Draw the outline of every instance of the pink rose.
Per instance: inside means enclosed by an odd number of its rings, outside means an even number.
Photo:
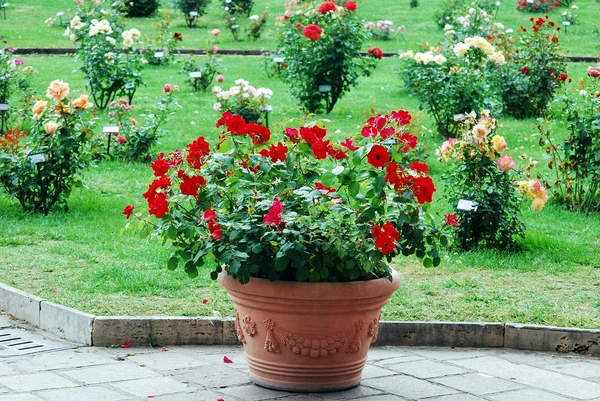
[[[513,158],[509,155],[502,155],[497,161],[497,166],[501,171],[506,172],[507,172],[513,169],[515,165],[515,162]]]

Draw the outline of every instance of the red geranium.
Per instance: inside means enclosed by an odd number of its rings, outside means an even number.
[[[302,31],[303,35],[312,41],[318,41],[323,31],[322,30],[318,25],[314,24],[309,24]]]
[[[377,168],[382,168],[390,161],[390,157],[388,151],[384,146],[376,144],[371,149],[367,155],[368,163]]]
[[[344,6],[346,9],[347,10],[353,12],[357,10],[357,4],[353,1],[347,1]]]
[[[375,47],[375,48],[368,49],[367,53],[374,57],[380,59],[382,59],[384,55],[383,51],[379,48]]]
[[[319,13],[323,14],[323,15],[331,11],[335,12],[337,9],[337,7],[333,1],[326,1],[320,5],[318,9]]]

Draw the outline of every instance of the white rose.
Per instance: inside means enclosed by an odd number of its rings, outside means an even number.
[[[432,53],[430,52],[426,52],[425,54],[424,52],[423,58],[422,60],[423,64],[427,65],[428,64],[434,60],[434,57]]]
[[[433,59],[434,62],[439,65],[443,65],[447,60],[442,54],[437,54]]]
[[[470,48],[472,46],[466,43],[459,43],[455,45],[453,49],[454,52],[457,57],[463,57]]]
[[[116,40],[113,38],[109,36],[108,37],[107,35],[106,40],[113,45],[117,44],[116,43]]]

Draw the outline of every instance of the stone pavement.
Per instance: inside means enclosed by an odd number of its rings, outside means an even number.
[[[501,349],[465,349],[410,347],[372,347],[361,386],[340,393],[294,394],[264,389],[249,383],[242,347],[232,346],[178,346],[165,348],[117,348],[73,347],[69,349],[26,355],[0,358],[0,401],[129,401],[138,400],[171,401],[262,400],[285,401],[338,400],[399,401],[404,400],[467,401],[535,401],[600,400],[600,359],[581,356],[530,352]],[[233,363],[223,363],[226,355]]]

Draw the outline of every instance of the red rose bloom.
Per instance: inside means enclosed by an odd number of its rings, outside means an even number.
[[[417,172],[425,174],[429,173],[429,168],[425,163],[421,163],[421,162],[416,161],[412,163],[409,168]]]
[[[168,163],[164,160],[164,154],[160,154],[162,155],[152,163],[151,162],[151,166],[154,171],[154,175],[156,176],[160,176],[165,175],[168,171],[170,167]]]
[[[392,223],[388,221],[382,227],[375,225],[372,230],[372,234],[376,241],[375,246],[385,255],[395,250],[396,248],[396,242],[400,239],[400,235],[396,228],[394,227]]]
[[[290,138],[290,139],[292,143],[296,143],[299,142],[300,138],[300,136],[298,130],[293,128],[286,128],[284,131],[284,135]]]
[[[446,214],[444,217],[444,222],[449,225],[454,227],[458,227],[460,225],[456,219],[457,218],[457,214],[455,213],[451,213],[453,214]]]
[[[168,212],[168,203],[166,199],[166,195],[163,193],[157,193],[152,199],[148,201],[149,205],[149,209],[148,213],[151,215],[155,215],[158,218],[163,218],[164,214]]]
[[[252,142],[255,146],[259,146],[266,142],[269,142],[271,134],[269,129],[265,126],[253,123],[246,124],[246,132],[251,136]]]
[[[266,157],[269,157],[273,163],[279,161],[283,162],[286,160],[288,149],[289,148],[280,142],[275,145],[271,145],[269,149],[261,149],[260,154]]]
[[[348,158],[347,153],[340,149],[334,149],[333,146],[329,146],[327,150],[328,154],[332,157],[337,160],[346,159]]]
[[[215,211],[211,209],[209,209],[205,211],[205,212],[200,218],[200,220],[207,221],[215,221],[217,216]]]
[[[273,226],[279,226],[281,222],[281,217],[284,207],[282,203],[277,199],[279,198],[274,198],[273,203],[270,209],[263,219],[263,223]]]
[[[319,13],[323,14],[323,15],[331,11],[335,12],[337,9],[337,7],[333,1],[326,1],[320,5],[318,9]]]
[[[127,219],[129,219],[134,209],[134,206],[130,205],[127,205],[124,209],[122,213],[124,215],[125,215]]]
[[[302,31],[303,35],[312,41],[318,41],[323,31],[322,30],[318,25],[313,24],[309,24]]]
[[[526,75],[528,75],[531,71],[531,69],[529,67],[525,66],[521,68],[521,72]]]
[[[357,10],[357,4],[353,1],[347,1],[344,6],[346,9],[347,10],[353,12]]]
[[[554,35],[551,39],[551,40],[553,43],[557,43],[559,42],[559,38],[555,36]]]
[[[563,82],[567,80],[568,78],[568,74],[564,73],[561,73],[558,80],[561,82]]]
[[[197,169],[199,169],[204,163],[202,159],[207,156],[210,152],[210,146],[202,136],[186,146],[188,154],[186,159],[189,165]]]
[[[383,55],[383,51],[379,48],[375,47],[375,48],[368,49],[368,54],[375,58],[382,59],[384,54]]]
[[[246,128],[247,124],[243,117],[237,115],[233,115],[224,122],[227,127],[228,132],[238,135],[244,135],[246,132]]]
[[[200,175],[196,176],[188,177],[190,176],[184,176],[180,186],[181,193],[184,195],[193,196],[197,198],[199,189],[201,185],[205,185],[206,181],[204,177]]]
[[[119,136],[116,139],[116,141],[120,144],[124,144],[128,141],[127,140],[125,137]]]
[[[313,144],[311,148],[316,159],[324,159],[327,157],[329,145],[329,141],[324,141],[320,139],[316,139],[318,140]]]
[[[208,223],[209,232],[214,240],[218,240],[222,239],[221,225],[216,223],[215,220],[209,220]]]
[[[383,226],[384,233],[392,239],[396,241],[400,240],[400,235],[398,231],[396,229],[391,222],[387,221]]]
[[[419,204],[422,204],[426,202],[431,203],[433,194],[436,190],[433,181],[430,177],[418,177],[413,179],[412,180],[412,185],[410,189],[416,197]]]
[[[376,144],[371,149],[367,155],[368,163],[377,168],[381,168],[385,166],[390,160],[389,154],[387,150],[384,146]]]
[[[229,118],[233,116],[233,114],[229,111],[227,111],[222,114],[221,118],[217,121],[216,126],[217,128],[220,127],[225,124],[225,123]]]

